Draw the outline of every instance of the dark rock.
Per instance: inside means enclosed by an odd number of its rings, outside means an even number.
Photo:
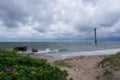
[[[38,50],[34,48],[32,48],[32,52],[38,52]]]
[[[18,51],[27,51],[27,47],[25,46],[23,47],[14,47],[13,50]]]

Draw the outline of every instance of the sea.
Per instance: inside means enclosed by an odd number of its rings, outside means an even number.
[[[74,52],[89,51],[105,50],[118,49],[120,49],[120,41],[113,41],[109,42],[105,41],[97,42],[99,43],[95,45],[94,42],[90,41],[85,41],[81,42],[0,42],[0,49],[5,50],[10,50],[15,47],[21,47],[25,46],[29,49],[26,51],[31,52],[31,49],[34,48],[38,49],[38,52],[40,53],[44,52],[43,53],[45,52],[52,53],[65,53]]]

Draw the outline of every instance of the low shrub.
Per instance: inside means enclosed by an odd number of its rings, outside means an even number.
[[[63,70],[63,71],[61,70],[57,67],[53,66],[49,63],[47,63],[47,60],[41,59],[36,59],[29,56],[23,56],[19,54],[15,53],[17,52],[4,51],[0,50],[0,80],[67,80],[68,73],[66,72],[68,71]]]

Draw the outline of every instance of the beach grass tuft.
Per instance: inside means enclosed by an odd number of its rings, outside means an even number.
[[[61,61],[56,61],[52,63],[55,65],[61,67],[65,67],[70,68],[74,66],[68,62],[64,60],[59,60]]]
[[[117,52],[119,53],[109,56],[105,57],[98,65],[98,67],[104,68],[103,76],[101,77],[103,77],[110,80],[120,80],[119,73],[120,75],[120,52]],[[117,74],[116,75],[116,73],[117,73]]]

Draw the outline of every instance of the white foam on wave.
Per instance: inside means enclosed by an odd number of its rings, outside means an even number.
[[[38,54],[51,53],[55,53],[60,51],[58,50],[52,50],[48,48],[45,50],[36,52],[33,54]]]

